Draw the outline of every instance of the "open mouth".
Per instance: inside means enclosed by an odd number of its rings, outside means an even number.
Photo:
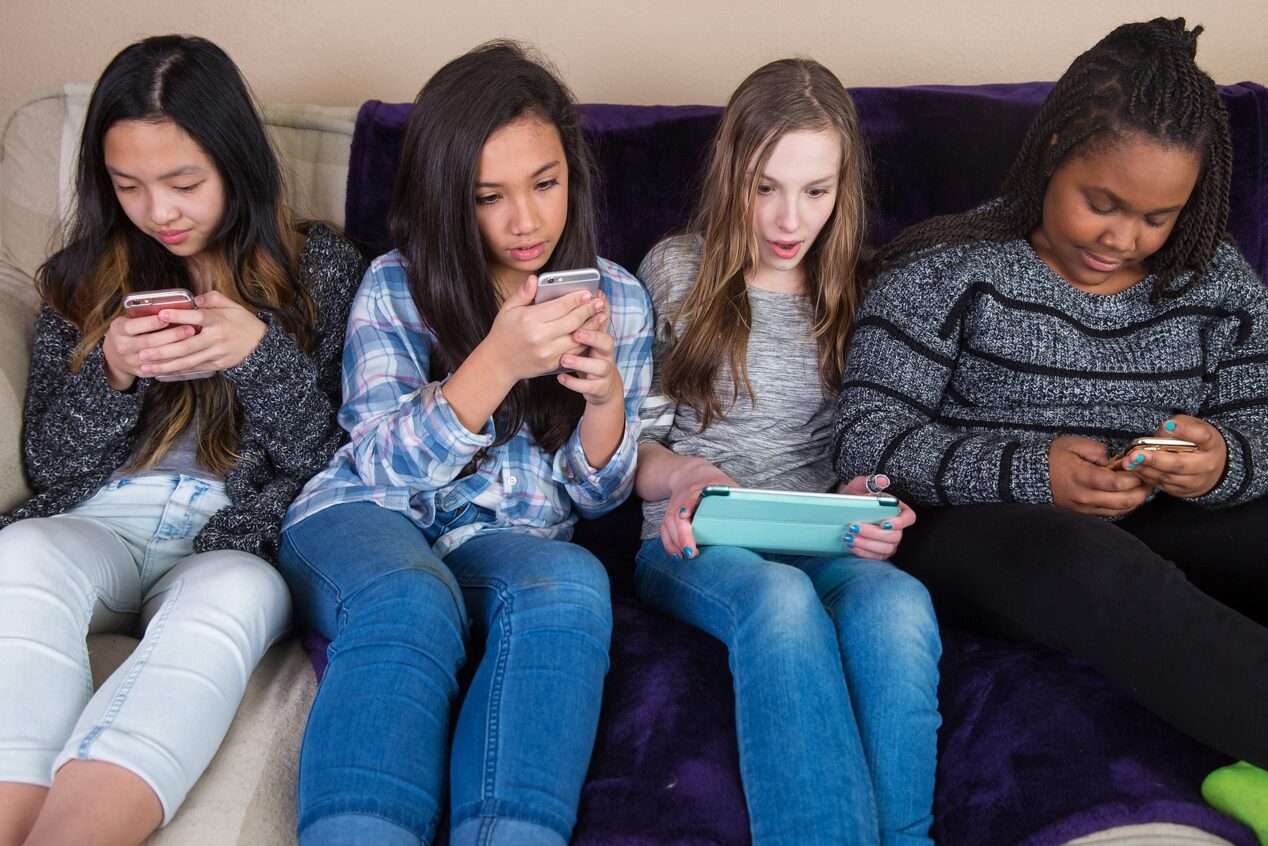
[[[769,241],[772,250],[780,259],[790,259],[796,256],[802,245],[803,241]]]

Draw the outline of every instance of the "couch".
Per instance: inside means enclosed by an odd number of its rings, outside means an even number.
[[[942,716],[934,836],[944,846],[1143,844],[1256,844],[1250,830],[1206,807],[1197,793],[1202,775],[1228,760],[1182,736],[1116,691],[1085,664],[1041,648],[995,641],[946,628],[940,692]],[[643,607],[634,596],[630,574],[641,514],[633,500],[600,520],[580,523],[576,539],[598,553],[612,576],[616,626],[599,730],[573,843],[609,846],[748,843],[747,819],[738,771],[731,689],[725,651],[716,640]],[[962,209],[987,198],[1000,180],[1048,84],[854,89],[875,170],[874,241],[881,242],[928,215]],[[226,742],[172,824],[153,838],[154,843],[269,844],[293,842],[293,780],[304,715],[325,662],[323,641],[310,634],[275,647],[255,674]],[[61,212],[86,91],[70,87],[22,105],[5,128],[0,174],[0,509],[24,496],[18,438],[34,302],[29,277],[44,255]],[[685,222],[696,175],[720,112],[717,107],[588,105],[582,118],[598,161],[603,254],[632,269],[655,239]],[[408,105],[369,101],[360,109],[268,108],[265,119],[285,162],[299,214],[335,221],[371,256],[386,248],[385,214]],[[1222,88],[1234,128],[1235,170],[1230,230],[1261,276],[1268,266],[1268,89],[1247,83]],[[125,637],[90,638],[94,667],[105,672],[131,644]]]

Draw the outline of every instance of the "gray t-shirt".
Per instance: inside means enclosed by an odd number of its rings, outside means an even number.
[[[641,263],[638,275],[650,293],[656,317],[652,387],[640,410],[642,427],[639,441],[657,441],[680,455],[703,457],[744,486],[799,491],[827,491],[837,480],[830,461],[834,396],[825,396],[818,373],[818,355],[813,333],[813,311],[806,294],[783,294],[747,287],[752,319],[747,352],[747,369],[754,396],[750,398],[743,390],[729,410],[725,405],[733,390],[729,364],[724,360],[715,378],[715,395],[724,398],[724,414],[699,433],[701,418],[690,406],[670,402],[663,394],[661,366],[684,327],[674,325],[675,316],[698,274],[702,241],[697,235],[671,237],[658,243]],[[665,512],[666,501],[644,502],[642,538],[656,537]]]
[[[168,449],[153,466],[143,470],[126,473],[120,468],[115,470],[108,481],[113,481],[124,476],[138,477],[160,475],[176,475],[181,474],[219,481],[220,477],[201,464],[197,456],[198,438],[200,427],[197,418],[185,428]],[[124,466],[136,459],[136,449]]]

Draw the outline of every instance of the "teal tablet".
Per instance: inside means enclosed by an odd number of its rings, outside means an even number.
[[[849,550],[842,539],[851,523],[877,523],[899,514],[898,499],[889,495],[847,495],[708,486],[704,488],[692,522],[692,531],[699,545],[731,545],[767,552],[822,556],[840,555]]]

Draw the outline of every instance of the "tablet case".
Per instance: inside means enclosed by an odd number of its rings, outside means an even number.
[[[842,539],[851,523],[878,523],[899,513],[898,500],[891,495],[865,496],[706,486],[692,521],[692,530],[698,545],[730,545],[766,552],[819,556],[839,556],[850,551]]]

